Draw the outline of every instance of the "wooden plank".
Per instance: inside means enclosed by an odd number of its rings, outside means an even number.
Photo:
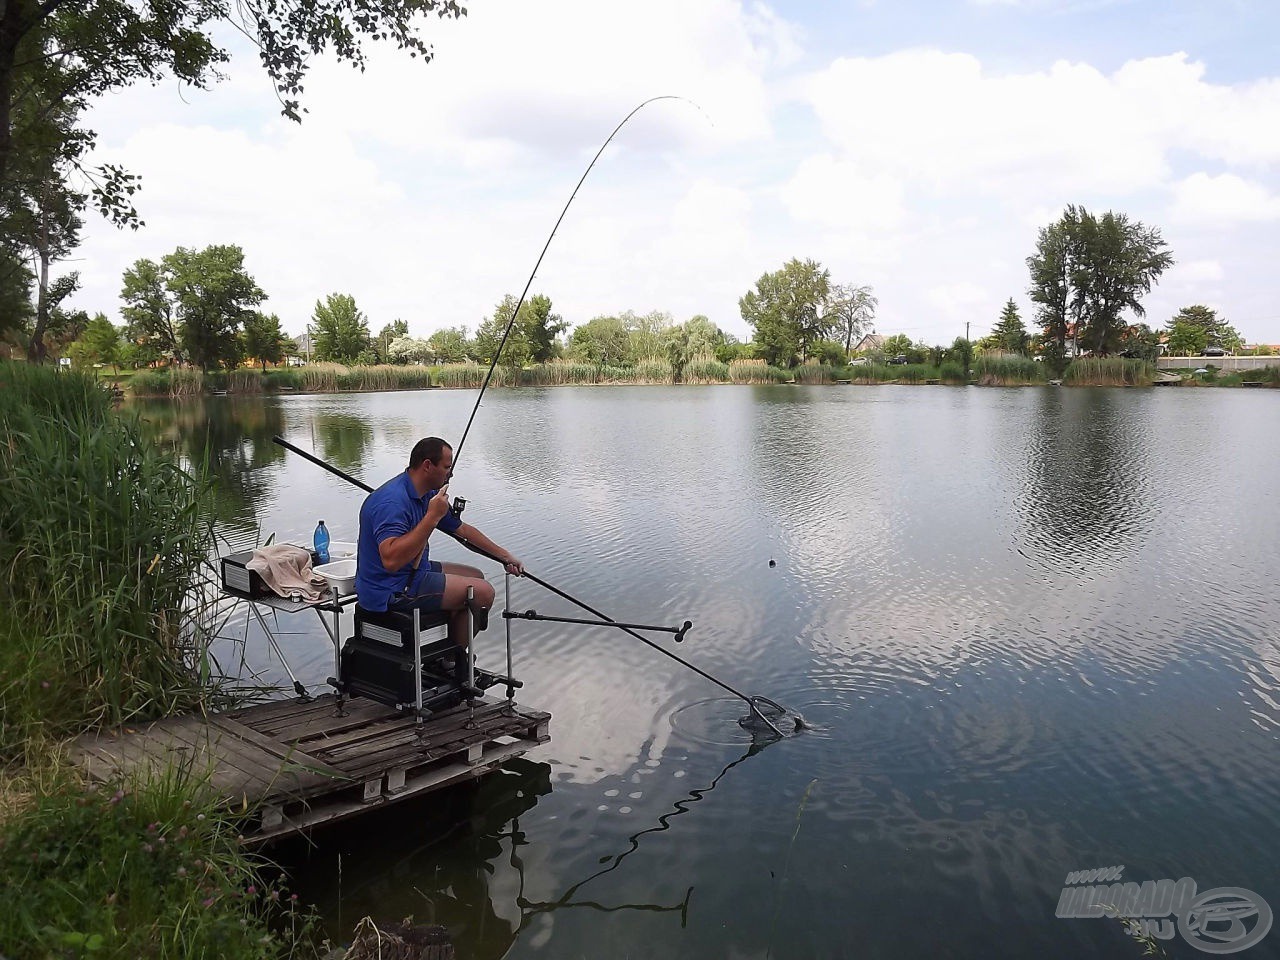
[[[508,724],[501,727],[458,732],[451,738],[429,743],[420,742],[415,738],[385,747],[380,751],[364,754],[354,754],[344,758],[340,765],[354,777],[359,778],[378,770],[384,770],[412,762],[416,756],[420,764],[471,753],[476,746],[485,744],[505,736],[514,736],[526,727]]]
[[[226,716],[215,715],[210,717],[211,724],[241,739],[254,744],[262,750],[279,758],[330,776],[342,776],[341,771],[328,766],[318,759],[307,754],[292,744],[281,743],[263,735],[243,724]]]
[[[439,741],[455,739],[462,731],[482,730],[488,726],[507,721],[502,714],[503,706],[499,704],[477,709],[474,720],[465,711],[438,718],[434,717],[422,724],[423,738],[418,737],[418,727],[411,718],[405,718],[401,724],[361,732],[311,746],[317,755],[321,755],[336,766],[346,769],[344,761],[348,757],[369,755],[398,745],[417,743],[429,750]]]
[[[251,723],[254,729],[281,741],[303,743],[315,737],[327,735],[398,717],[394,710],[371,701],[357,702],[348,705],[343,716],[336,716],[331,708],[326,714],[302,718],[294,722],[280,723],[265,727]]]
[[[263,829],[246,838],[247,842],[256,844],[282,835],[301,832],[322,824],[334,822],[376,809],[384,805],[484,775],[503,762],[526,753],[530,747],[526,742],[496,745],[486,756],[482,766],[470,766],[465,763],[457,762],[427,770],[415,778],[409,778],[403,791],[368,804],[359,798],[335,797],[330,802],[313,805],[297,813],[284,813],[282,824],[269,830]]]

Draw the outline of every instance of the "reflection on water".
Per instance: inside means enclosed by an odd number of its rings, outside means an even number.
[[[1201,887],[1244,886],[1280,909],[1280,876],[1268,844],[1280,795],[1280,600],[1280,512],[1272,492],[1280,464],[1272,392],[788,387],[512,389],[487,394],[451,491],[469,498],[468,518],[520,555],[535,573],[622,621],[695,623],[677,653],[746,693],[765,695],[803,713],[812,729],[751,756],[721,691],[619,633],[521,621],[512,629],[523,703],[552,712],[552,741],[501,777],[316,834],[317,848],[288,858],[337,937],[365,913],[446,923],[466,956],[951,956],[1132,957],[1137,949],[1115,923],[1053,917],[1066,872],[1124,862],[1126,880],[1192,876]],[[280,398],[146,411],[185,456],[218,476],[225,519],[281,537],[307,536],[322,516],[340,539],[354,538],[359,491],[269,443],[276,432],[375,485],[399,470],[418,436],[457,436],[475,398],[470,391]],[[294,617],[285,651],[307,685],[331,673],[332,652],[317,623]],[[574,617],[577,611],[525,580],[512,582],[514,608]],[[502,668],[501,630],[479,637],[480,663]],[[284,672],[250,642],[250,660],[278,680]],[[440,558],[464,559],[447,543]]]

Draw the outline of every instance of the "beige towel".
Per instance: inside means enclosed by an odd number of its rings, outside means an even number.
[[[275,544],[255,549],[246,568],[259,574],[265,583],[278,595],[291,599],[315,602],[327,594],[326,581],[313,573],[310,552],[304,548],[288,544]]]

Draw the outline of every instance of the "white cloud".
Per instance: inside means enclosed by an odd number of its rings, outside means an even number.
[[[898,227],[905,219],[902,182],[889,175],[865,175],[853,162],[836,160],[827,153],[805,159],[792,178],[783,188],[783,198],[794,217],[801,221],[839,227],[850,232],[871,233]]]
[[[1269,221],[1280,219],[1280,197],[1262,185],[1229,173],[1215,176],[1200,172],[1192,175],[1176,183],[1173,188],[1174,198],[1171,214],[1176,221],[1213,226],[1226,226],[1244,221]]]

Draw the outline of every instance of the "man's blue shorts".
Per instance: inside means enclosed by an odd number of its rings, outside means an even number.
[[[416,608],[420,610],[428,611],[441,609],[445,588],[446,576],[443,572],[441,562],[429,560],[416,571],[409,585],[403,590],[393,595],[388,608],[392,610],[408,610]]]

